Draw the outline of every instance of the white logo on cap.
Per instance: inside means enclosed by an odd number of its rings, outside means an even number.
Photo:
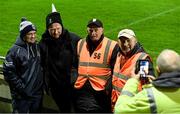
[[[34,25],[32,25],[32,29],[36,30],[34,29],[36,29]]]
[[[96,22],[96,19],[93,19],[93,22]]]

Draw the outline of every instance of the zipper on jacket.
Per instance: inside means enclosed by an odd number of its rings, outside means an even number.
[[[40,57],[40,53],[38,48],[36,44],[36,47],[37,57]]]
[[[30,49],[32,53],[32,56],[35,57],[35,55],[33,51],[32,46],[30,46]]]
[[[28,53],[28,61],[29,59],[29,46],[26,42]]]

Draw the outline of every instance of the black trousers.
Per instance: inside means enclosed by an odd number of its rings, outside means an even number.
[[[52,95],[52,96],[60,111],[60,112],[64,113],[68,113],[73,112],[72,97],[72,93],[71,95],[72,91],[72,87],[64,85],[53,85],[53,88],[52,86],[50,90]]]
[[[75,96],[74,100],[75,106],[75,112],[80,113],[111,113],[111,99],[110,94],[109,96],[105,90],[101,91],[95,91],[91,86],[88,81],[87,81],[85,85],[80,89],[78,89],[74,90]]]
[[[41,111],[42,105],[42,95],[37,95],[33,97],[19,98],[13,98],[12,101],[13,113],[39,113]]]

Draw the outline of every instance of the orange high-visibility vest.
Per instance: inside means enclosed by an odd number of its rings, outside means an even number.
[[[140,59],[147,59],[145,58],[149,57],[149,55],[145,53],[141,52],[139,53],[138,53],[134,55],[126,61],[126,62],[120,70],[120,64],[122,55],[118,54],[114,68],[112,80],[112,86],[113,86],[111,99],[112,105],[112,109],[113,109],[115,104],[117,100],[119,95],[120,95],[121,91],[125,84],[127,80],[131,77],[131,73],[133,69],[135,66],[136,62]]]
[[[94,90],[98,91],[103,90],[104,90],[108,79],[112,76],[110,65],[110,61],[113,49],[117,43],[114,41],[109,40],[108,38],[104,37],[104,38],[102,41],[97,47],[91,56],[90,55],[88,49],[87,43],[85,39],[81,39],[78,43],[78,47],[77,52],[79,56],[78,76],[78,77],[75,83],[74,87],[78,89],[82,88],[86,81],[89,80],[90,83]]]

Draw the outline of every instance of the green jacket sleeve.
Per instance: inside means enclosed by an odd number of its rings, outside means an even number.
[[[121,114],[134,113],[132,114],[139,113],[137,114],[142,113],[148,113],[150,112],[150,108],[149,108],[150,106],[149,101],[148,99],[146,90],[142,90],[142,91],[138,93],[138,83],[139,83],[137,79],[133,78],[130,78],[126,83],[123,89],[121,94],[118,99],[115,106],[115,114]]]

